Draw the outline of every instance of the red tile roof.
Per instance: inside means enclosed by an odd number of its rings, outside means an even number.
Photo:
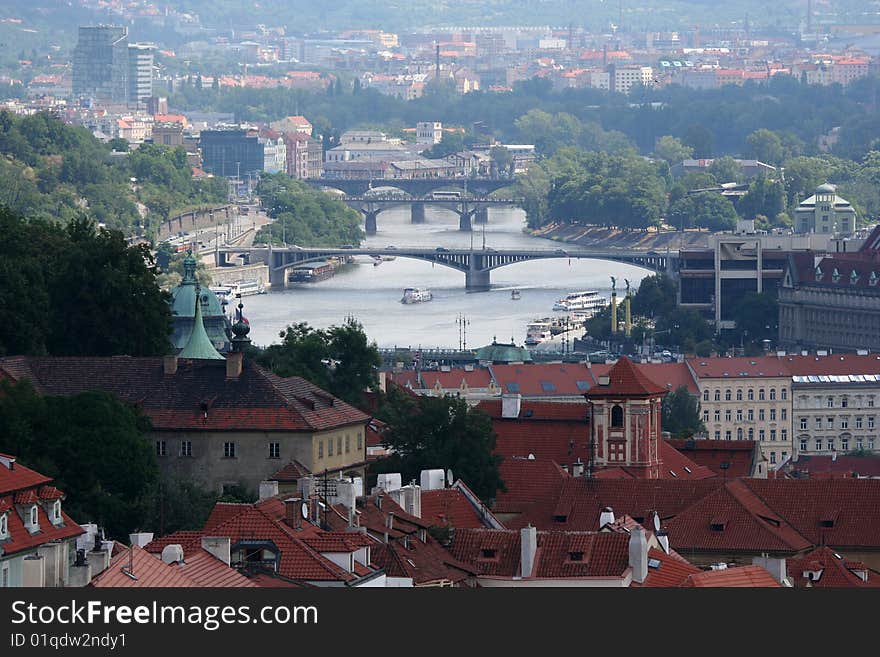
[[[799,455],[798,460],[790,462],[787,467],[792,473],[811,478],[839,478],[862,477],[880,478],[880,457],[857,457],[844,455],[835,457],[820,455]]]
[[[109,567],[92,579],[90,586],[98,588],[138,588],[142,587],[157,588],[192,588],[200,586],[196,581],[184,573],[182,569],[175,564],[167,564],[152,554],[135,545],[112,558]]]
[[[587,391],[588,398],[607,397],[647,397],[665,394],[669,390],[664,386],[658,385],[632,363],[626,356],[620,358],[617,362],[608,372],[609,381],[607,385],[596,384]]]
[[[202,548],[199,548],[185,555],[184,563],[176,565],[183,573],[195,582],[198,587],[241,588],[258,586],[234,568],[230,567]]]
[[[298,461],[292,461],[280,469],[268,479],[283,482],[297,481],[302,478],[311,475],[311,471]]]
[[[735,587],[740,588],[778,588],[782,585],[775,580],[769,572],[757,565],[743,566],[711,571],[705,571],[690,575],[682,585],[684,587],[721,587],[730,588]]]
[[[29,379],[40,394],[55,395],[71,395],[94,389],[107,390],[126,402],[139,406],[157,429],[182,430],[208,430],[317,431],[350,424],[367,423],[369,416],[299,377],[281,378],[246,361],[242,374],[237,380],[226,380],[225,362],[180,359],[176,375],[165,375],[162,358],[133,358],[126,355],[106,358],[13,357],[0,359],[0,370],[15,380]]]
[[[474,528],[483,527],[484,523],[468,499],[460,490],[452,488],[421,491],[421,518],[433,525],[440,526],[448,526],[456,528]]]
[[[636,363],[635,368],[650,380],[669,391],[674,391],[684,386],[694,395],[699,393],[698,387],[686,363]]]
[[[28,468],[15,461],[11,470],[0,462],[0,495],[11,493],[18,491],[27,489],[50,482],[50,478]]]
[[[696,463],[710,469],[720,477],[729,478],[747,477],[751,476],[756,449],[756,443],[752,441],[729,441],[668,439],[667,443]],[[726,463],[728,468],[722,470],[721,465]]]
[[[525,402],[519,419],[494,418],[492,422],[493,429],[497,437],[494,452],[508,459],[529,457],[530,453],[540,460],[549,460],[564,465],[569,466],[577,461],[585,462],[589,461],[589,425],[586,419],[587,405],[559,403],[551,405],[560,407],[558,415],[563,416],[570,412],[577,419],[557,420],[549,420],[538,417],[526,417],[529,409]],[[545,410],[552,404],[541,403],[544,418],[558,413]],[[477,408],[481,410],[484,408],[482,401]]]
[[[429,585],[444,582],[459,584],[473,572],[473,568],[459,562],[445,550],[432,536],[428,535],[425,542],[413,537],[407,539],[406,544],[401,540],[393,540],[388,543],[376,543],[371,552],[374,564],[383,569],[388,577],[411,578],[415,586]]]
[[[595,381],[587,364],[532,363],[519,365],[509,364],[491,365],[489,368],[502,393],[518,393],[528,397],[545,397],[552,396],[581,397],[584,393]]]
[[[634,582],[631,586],[654,587],[664,587],[668,588],[681,586],[689,576],[701,572],[700,569],[681,559],[673,556],[655,548],[651,548],[648,553],[649,564],[648,575],[644,582],[640,584]]]
[[[789,377],[791,374],[785,361],[775,356],[722,358],[691,358],[686,361],[697,379],[713,378],[734,380],[744,377]]]
[[[816,549],[801,557],[787,560],[786,565],[787,575],[795,587],[806,587],[808,583],[812,587],[851,587],[856,588],[880,586],[880,575],[860,563],[849,562],[839,557],[829,548],[824,546]],[[806,571],[819,572],[818,579],[811,580],[805,577]],[[861,571],[865,573],[868,581],[865,581],[853,571]]]
[[[501,519],[507,527],[517,527],[526,526],[531,518],[542,516],[549,507],[547,515],[549,519],[563,488],[564,483],[571,477],[554,462],[549,460],[534,460],[518,458],[505,458],[499,466],[500,475],[506,486],[506,492],[499,491],[492,509],[495,514],[519,514],[510,521]]]
[[[466,529],[455,531],[449,550],[455,558],[470,565],[483,576],[553,578],[622,577],[629,567],[629,535],[620,533],[537,531],[537,547],[533,569],[530,574],[521,573],[521,536],[519,530]]]

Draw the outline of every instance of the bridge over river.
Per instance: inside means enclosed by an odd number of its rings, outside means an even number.
[[[674,271],[678,256],[677,252],[607,250],[557,249],[530,250],[522,249],[456,249],[440,247],[434,249],[401,247],[371,248],[302,248],[294,246],[280,247],[239,247],[226,245],[215,249],[216,266],[225,266],[229,265],[229,256],[244,255],[248,263],[262,262],[268,265],[270,283],[273,288],[283,288],[287,286],[288,270],[300,264],[335,257],[362,255],[375,257],[391,256],[421,260],[455,269],[465,274],[465,286],[468,291],[483,291],[491,288],[490,272],[495,269],[517,263],[535,260],[556,258],[605,260],[626,263],[657,272]]]

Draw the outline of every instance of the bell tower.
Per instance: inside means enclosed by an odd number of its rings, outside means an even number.
[[[628,358],[622,356],[607,374],[598,377],[598,382],[584,394],[590,405],[590,427],[593,459],[592,468],[623,467],[639,478],[659,478],[661,466],[660,450],[662,401],[667,391],[649,379],[636,368]]]

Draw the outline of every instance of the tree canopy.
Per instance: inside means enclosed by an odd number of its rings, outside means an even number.
[[[705,433],[706,428],[700,416],[700,406],[697,397],[691,394],[686,386],[681,386],[665,396],[662,403],[661,418],[661,424],[662,430],[668,432],[675,438],[689,438],[698,433]]]
[[[98,230],[92,221],[83,217],[73,219],[65,226],[38,220],[29,221],[0,208],[0,273],[0,312],[6,319],[0,326],[0,354],[31,354],[107,356],[121,354],[136,356],[164,355],[169,348],[170,316],[167,295],[156,285],[156,269],[146,245],[129,246],[119,231]]]
[[[303,322],[289,326],[280,335],[282,342],[268,347],[258,357],[258,362],[281,377],[300,376],[344,400],[357,405],[363,402],[363,391],[377,387],[377,373],[381,360],[376,343],[369,342],[361,324],[350,318],[344,324],[331,326],[327,329],[316,329]]]
[[[13,454],[25,465],[55,480],[55,485],[66,493],[65,510],[78,522],[94,521],[107,528],[112,536],[121,538],[142,524],[150,504],[150,493],[159,475],[153,447],[144,437],[150,421],[108,393],[97,391],[66,397],[39,396],[27,380],[17,384],[0,383],[0,451]]]
[[[485,503],[493,500],[498,490],[506,490],[498,469],[502,457],[493,454],[496,439],[489,416],[469,406],[464,399],[447,395],[440,397],[427,396],[413,397],[392,386],[378,415],[388,426],[382,435],[383,442],[393,450],[391,455],[373,463],[371,473],[390,472],[401,472],[404,481],[418,478],[421,470],[437,468],[451,469],[455,478],[464,481]]]

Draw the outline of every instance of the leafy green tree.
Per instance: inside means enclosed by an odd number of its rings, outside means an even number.
[[[712,158],[714,150],[714,136],[711,131],[702,125],[696,124],[691,124],[687,129],[681,142],[693,150],[693,155],[697,158]]]
[[[457,131],[453,132],[444,132],[442,140],[423,153],[423,157],[434,159],[442,159],[448,156],[464,150],[466,147],[465,135],[460,132]]]
[[[732,182],[741,182],[743,178],[742,168],[735,158],[728,155],[714,159],[708,170],[717,182],[721,183]]]
[[[0,353],[103,356],[122,354],[137,356],[163,355],[169,349],[170,313],[166,296],[157,285],[155,268],[146,245],[129,246],[119,232],[96,229],[94,222],[81,217],[73,220],[65,227],[38,221],[30,222],[0,209],[0,230],[8,237],[0,241],[0,309],[8,319],[0,325]]]
[[[362,403],[364,390],[376,388],[378,382],[377,373],[381,360],[376,344],[369,342],[361,324],[352,318],[340,326],[332,326],[327,329],[314,329],[305,322],[289,326],[280,335],[283,342],[269,346],[258,358],[258,362],[281,377],[300,376],[346,401],[358,405]]]
[[[513,156],[508,149],[503,146],[493,146],[490,150],[490,155],[495,173],[502,175],[512,175],[514,171],[514,160]]]
[[[661,416],[661,426],[663,431],[667,431],[675,438],[689,438],[696,434],[705,433],[706,428],[700,417],[700,405],[696,396],[691,394],[686,386],[681,386],[665,396],[662,403]]]
[[[671,204],[667,214],[667,223],[678,228],[690,228],[695,227],[706,228],[713,231],[730,230],[736,226],[737,214],[733,205],[727,198],[716,192],[702,192],[686,196]]]
[[[659,138],[655,146],[654,151],[655,156],[662,159],[671,165],[678,164],[692,156],[694,151],[693,147],[686,145],[680,140],[671,136],[667,135]]]
[[[66,397],[39,396],[27,380],[17,384],[0,383],[0,450],[16,455],[21,463],[55,479],[55,484],[68,495],[63,508],[78,522],[94,521],[107,528],[112,536],[121,538],[142,524],[149,504],[148,493],[158,477],[158,468],[152,446],[143,435],[149,428],[149,421],[108,393],[97,391]]]
[[[675,283],[667,274],[660,273],[643,278],[636,293],[632,299],[631,313],[634,315],[650,318],[658,317],[674,311],[677,303],[677,295]]]
[[[741,217],[748,219],[753,219],[760,215],[767,217],[773,222],[784,209],[784,189],[782,183],[768,178],[761,174],[750,184],[748,193],[739,199],[736,208]]]
[[[418,477],[422,470],[434,468],[452,469],[455,477],[462,480],[485,502],[491,502],[499,489],[506,490],[498,469],[502,457],[494,454],[496,436],[493,431],[491,418],[482,412],[471,408],[463,398],[449,396],[437,397],[426,396],[414,398],[392,387],[379,414],[389,426],[383,434],[383,442],[393,450],[391,455],[374,463],[370,472],[400,472],[405,482]]]
[[[750,134],[746,139],[748,146],[747,152],[748,156],[759,161],[776,166],[782,163],[784,155],[784,150],[781,138],[774,131],[762,128]]]
[[[733,309],[732,316],[736,323],[736,335],[751,343],[758,344],[765,339],[775,341],[778,337],[778,319],[779,315],[778,302],[775,296],[767,292],[763,293],[750,293],[743,296]]]
[[[831,167],[825,159],[816,157],[797,157],[786,160],[784,167],[786,205],[790,208],[796,208],[799,202],[812,195],[817,187],[827,181]]]

